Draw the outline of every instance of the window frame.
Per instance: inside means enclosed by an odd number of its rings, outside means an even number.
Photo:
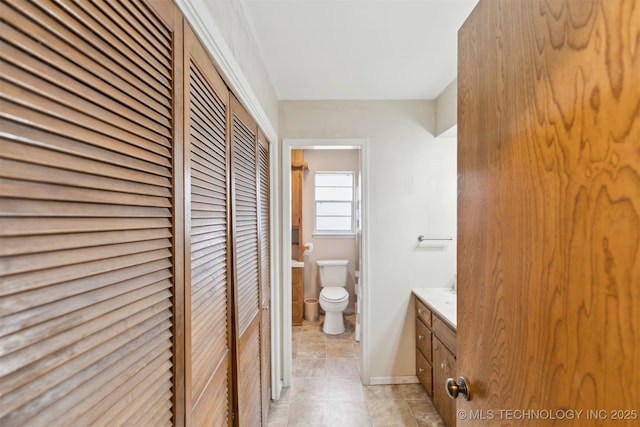
[[[314,192],[313,199],[314,212],[313,225],[313,237],[351,237],[355,236],[355,226],[356,180],[356,171],[315,171],[313,185]],[[336,229],[332,230],[318,229],[317,224],[318,217],[343,216],[341,215],[318,215],[318,203],[343,203],[348,202],[350,205],[350,230],[340,230]],[[346,174],[351,176],[350,197],[349,201],[345,200],[324,199],[318,200],[316,193],[318,187],[323,188],[333,188],[330,186],[317,186],[317,175],[344,175]],[[336,187],[339,188],[350,188],[348,187]]]

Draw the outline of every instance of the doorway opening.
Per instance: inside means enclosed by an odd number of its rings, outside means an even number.
[[[367,376],[367,276],[367,150],[366,139],[283,139],[282,164],[282,258],[283,262],[282,309],[282,365],[283,387],[291,386],[293,374],[293,316],[298,309],[293,308],[292,283],[294,276],[301,277],[304,284],[303,297],[309,300],[318,298],[320,288],[316,263],[317,259],[349,259],[349,272],[347,283],[349,302],[345,314],[351,327],[358,329],[353,335],[356,345],[360,379],[364,383]],[[329,218],[316,217],[316,211],[323,203],[316,198],[315,176],[325,176],[331,173],[353,176],[352,213],[346,214],[347,199],[342,202],[342,213],[328,214]],[[304,170],[302,198],[305,207],[302,211],[302,225],[297,218],[292,221],[292,185],[294,181],[292,169],[292,149],[295,163],[300,154],[304,154],[304,162],[308,168]]]

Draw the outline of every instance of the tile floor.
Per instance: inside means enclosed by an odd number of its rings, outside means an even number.
[[[361,385],[359,374],[359,344],[354,339],[354,326],[355,316],[345,316],[345,333],[335,336],[327,336],[321,331],[322,319],[318,322],[306,322],[293,328],[292,344],[293,356],[293,379],[291,387],[284,389],[280,400],[271,402],[268,421],[268,427],[291,427],[295,426],[314,427],[418,426],[423,427],[444,427],[442,420],[420,384],[365,386]]]

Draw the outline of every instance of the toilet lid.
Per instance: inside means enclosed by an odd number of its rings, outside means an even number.
[[[345,288],[341,287],[325,287],[321,292],[321,296],[328,301],[338,301],[343,299],[348,298],[348,294]]]

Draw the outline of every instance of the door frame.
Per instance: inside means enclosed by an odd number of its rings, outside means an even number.
[[[317,147],[328,149],[332,147],[343,149],[348,148],[359,149],[361,182],[361,258],[360,273],[361,293],[357,296],[362,299],[360,356],[361,366],[360,375],[362,383],[368,376],[369,367],[368,348],[369,339],[367,326],[369,322],[369,289],[368,216],[369,208],[368,185],[369,180],[368,151],[368,140],[363,138],[282,138],[282,174],[280,198],[281,206],[282,230],[281,235],[282,255],[280,267],[282,272],[282,281],[278,287],[282,303],[282,307],[275,319],[274,330],[278,331],[282,351],[279,358],[274,360],[279,361],[282,368],[282,386],[287,387],[291,386],[293,368],[292,349],[291,288],[291,273],[290,262],[292,258],[291,249],[291,176],[290,169],[292,148],[306,149]],[[276,401],[280,396],[280,390],[272,394]]]

